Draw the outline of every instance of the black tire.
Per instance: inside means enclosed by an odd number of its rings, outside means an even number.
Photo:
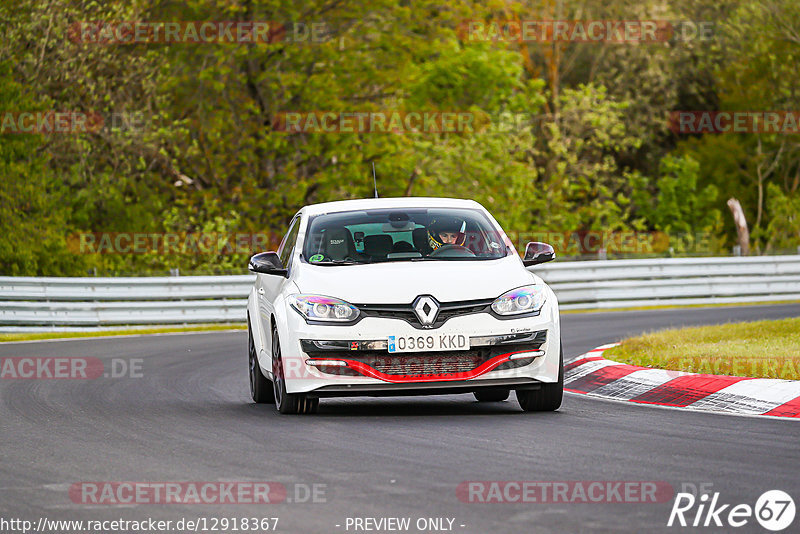
[[[274,384],[273,388],[274,394],[274,401],[280,414],[311,414],[316,413],[319,402],[319,398],[311,398],[303,394],[290,394],[286,391],[283,362],[281,354],[280,341],[278,335],[277,329],[273,324],[272,335],[272,367]]]
[[[564,371],[563,360],[563,347],[560,353],[558,381],[555,383],[543,383],[540,389],[536,390],[515,390],[516,396],[522,409],[528,412],[553,411],[557,410],[561,405],[563,397]]]
[[[491,389],[485,389],[473,392],[473,394],[478,402],[499,402],[507,400],[510,394],[510,389],[493,388]]]
[[[257,359],[250,322],[248,317],[248,339],[249,379],[251,396],[254,402],[261,404],[273,404],[275,400],[273,389],[272,382],[264,376]]]

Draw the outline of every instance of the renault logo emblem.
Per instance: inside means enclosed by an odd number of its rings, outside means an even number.
[[[413,307],[414,311],[418,319],[422,325],[428,327],[432,326],[435,321],[440,309],[440,305],[432,296],[426,295],[419,296],[414,302]]]

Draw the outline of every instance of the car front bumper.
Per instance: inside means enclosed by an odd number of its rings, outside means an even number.
[[[553,297],[547,301],[538,315],[512,319],[499,319],[485,312],[454,317],[437,329],[419,329],[400,319],[367,317],[350,326],[308,324],[295,310],[286,307],[286,331],[279,331],[287,393],[306,393],[312,396],[391,395],[426,394],[469,392],[485,388],[536,389],[543,383],[557,382],[560,365],[560,328],[557,303]],[[388,353],[388,336],[422,336],[463,335],[470,338],[469,349],[458,351]]]

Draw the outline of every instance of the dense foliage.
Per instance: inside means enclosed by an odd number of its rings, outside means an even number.
[[[136,254],[85,254],[74,244],[79,234],[91,232],[226,236],[238,233],[265,235],[267,244],[279,239],[291,215],[303,204],[372,195],[371,162],[377,163],[381,196],[448,196],[473,198],[484,204],[517,239],[543,231],[556,235],[640,232],[657,238],[651,254],[729,254],[737,234],[725,200],[735,196],[745,209],[755,254],[794,251],[800,243],[800,136],[770,133],[682,134],[669,130],[668,115],[675,110],[799,111],[800,4],[793,0],[631,0],[525,1],[455,2],[375,0],[231,0],[145,1],[9,0],[0,5],[4,34],[0,46],[0,111],[69,110],[100,114],[105,120],[100,130],[74,134],[0,134],[0,275],[55,275],[163,273],[172,268],[201,273],[241,271],[249,250],[154,250]],[[673,36],[659,43],[522,42],[511,39],[470,39],[461,29],[465,21],[489,22],[515,19],[712,21],[714,34],[709,38]],[[85,21],[206,21],[279,21],[295,29],[323,23],[316,37],[293,40],[291,31],[267,43],[100,44],[76,40],[70,29]],[[280,131],[275,119],[287,111],[465,111],[486,119],[486,125],[469,132],[327,133]],[[564,249],[568,256],[588,250]]]

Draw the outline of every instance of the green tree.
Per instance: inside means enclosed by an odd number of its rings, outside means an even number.
[[[670,237],[669,243],[674,253],[707,253],[716,251],[719,246],[714,239],[721,225],[721,212],[714,207],[718,204],[718,188],[713,185],[698,187],[700,164],[690,157],[666,156],[661,162],[659,175],[654,187],[642,176],[634,176],[633,200],[638,209],[637,213],[652,229],[666,233]]]

